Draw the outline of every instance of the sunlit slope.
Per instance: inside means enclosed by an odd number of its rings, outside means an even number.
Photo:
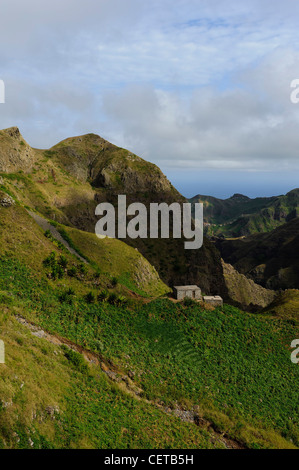
[[[127,293],[129,289],[144,295],[160,295],[169,291],[168,287],[162,282],[154,269],[140,253],[122,242],[114,239],[100,240],[93,234],[82,232],[76,229],[71,229],[70,238],[76,249],[86,257],[87,261],[82,268],[82,262],[72,254],[52,237],[48,238],[45,232],[28,213],[24,208],[17,204],[13,204],[9,207],[0,207],[0,222],[1,226],[0,237],[1,242],[0,253],[10,258],[18,259],[34,270],[39,277],[45,278],[49,273],[42,262],[54,251],[58,257],[64,256],[67,263],[63,277],[60,282],[67,286],[83,291],[94,290],[95,294],[102,288],[111,288],[111,279],[116,278],[118,282],[117,290]],[[64,235],[68,229],[60,225],[56,227]],[[48,282],[53,282],[50,276]]]
[[[5,341],[6,353],[6,363],[0,365],[0,449],[44,449],[67,448],[89,448],[93,449],[114,448],[221,448],[225,445],[212,434],[190,423],[186,423],[145,402],[139,401],[119,386],[110,381],[108,377],[98,366],[88,363],[77,353],[70,354],[59,346],[37,336],[15,319],[13,315],[15,307],[7,305],[0,310],[0,337]]]

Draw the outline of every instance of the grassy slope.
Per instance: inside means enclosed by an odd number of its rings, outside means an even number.
[[[98,369],[91,368],[88,374],[83,374],[73,368],[64,357],[59,348],[31,335],[25,327],[16,322],[13,315],[22,315],[37,322],[43,318],[56,318],[56,311],[65,318],[60,325],[66,325],[70,314],[74,314],[77,308],[80,316],[86,312],[88,320],[95,320],[87,315],[91,312],[82,297],[91,290],[98,291],[99,287],[106,287],[112,275],[103,273],[95,279],[93,266],[89,266],[86,272],[75,277],[66,276],[56,281],[46,278],[49,270],[41,263],[53,250],[67,258],[69,267],[80,264],[76,258],[44,236],[43,232],[21,206],[17,205],[13,207],[0,209],[1,239],[0,334],[6,345],[6,365],[0,366],[0,393],[2,406],[0,424],[0,446],[17,448],[44,447],[150,447],[214,447],[208,433],[178,419],[167,415],[145,403],[138,402],[107,381],[106,376]],[[137,262],[141,257],[136,251],[126,246],[122,253],[122,263],[116,263],[114,256],[119,257],[122,243],[117,241],[117,250],[107,251],[101,246],[101,255],[106,254],[113,264],[113,274],[121,276],[125,266],[127,274],[132,257]],[[61,301],[61,294],[70,288],[74,290],[74,305]],[[65,334],[77,340],[78,326],[76,321]],[[59,408],[60,413],[54,421],[46,410],[50,406]],[[127,292],[119,285],[115,290]],[[114,239],[103,244],[113,245]],[[130,287],[138,290],[131,280]],[[102,242],[97,240],[97,250]],[[82,232],[78,239],[85,239]],[[99,330],[95,327],[95,336]],[[93,344],[98,347],[98,341]],[[160,282],[160,289],[164,289]]]
[[[112,277],[116,277],[119,281],[118,290],[126,292],[127,288],[143,295],[160,295],[166,293],[169,289],[159,278],[149,263],[135,250],[129,247],[120,241],[112,239],[108,240],[100,240],[93,234],[81,232],[76,229],[69,229],[65,226],[64,230],[68,231],[75,246],[93,261],[92,266],[87,265],[87,271],[84,277],[85,284],[81,282],[83,275],[79,274],[74,277],[65,276],[60,282],[65,288],[70,287],[86,293],[88,289],[94,290],[95,294],[102,288],[110,287]],[[1,253],[6,252],[8,257],[14,256],[17,251],[18,258],[28,266],[41,272],[43,260],[54,250],[58,255],[66,256],[68,263],[68,268],[75,267],[80,271],[80,262],[65,249],[59,247],[52,241],[45,237],[43,231],[20,205],[16,205],[9,208],[0,208],[1,242]],[[99,272],[100,276],[95,276],[95,272]],[[140,276],[137,280],[137,271]]]
[[[51,346],[44,344],[43,340],[29,338],[24,329],[14,321],[13,315],[20,314],[52,332],[57,333],[103,355],[125,371],[130,370],[137,385],[144,389],[143,396],[171,407],[197,408],[197,412],[221,431],[253,447],[291,447],[298,444],[298,417],[295,405],[299,369],[290,362],[288,348],[291,340],[298,336],[298,331],[288,322],[245,314],[228,306],[213,313],[194,308],[187,309],[162,301],[139,307],[118,308],[105,302],[89,304],[82,297],[91,290],[95,292],[109,284],[111,275],[108,267],[117,269],[117,259],[104,261],[100,278],[95,277],[95,268],[88,266],[87,273],[54,281],[46,277],[48,270],[42,266],[42,260],[53,250],[66,256],[69,266],[77,266],[78,261],[45,237],[39,228],[19,205],[13,208],[0,210],[1,226],[0,291],[2,332],[8,347],[11,370],[3,367],[2,393],[6,404],[12,399],[14,404],[3,408],[1,419],[2,445],[30,447],[28,428],[35,428],[35,446],[96,447],[135,447],[208,446],[211,440],[196,428],[164,415],[151,406],[123,396],[98,370],[89,378],[72,368],[61,354],[56,357]],[[94,194],[90,186],[71,178],[48,152],[38,151],[40,156],[30,176],[20,173],[9,175],[3,174],[2,188],[24,203],[52,219],[64,221],[65,215],[61,208],[71,204],[82,204],[82,217],[87,206],[93,208]],[[44,406],[60,406],[62,424],[58,426],[45,417]],[[84,233],[68,231],[83,252],[87,248]],[[124,267],[120,264],[119,276],[130,288]],[[61,294],[71,287],[75,295],[62,298]],[[35,401],[42,419],[34,419]],[[88,254],[96,262],[96,254]],[[22,362],[23,356],[29,367]],[[140,436],[145,429],[145,437]]]
[[[32,335],[28,329],[17,322],[11,314],[10,306],[0,311],[0,331],[6,347],[6,365],[0,365],[0,448],[159,448],[175,448],[182,447],[189,448],[214,447],[208,432],[180,420],[137,400],[109,382],[106,376],[98,367],[90,365],[81,372],[66,358],[61,348]],[[215,445],[221,448],[221,442]]]
[[[105,239],[101,240],[93,234],[66,227],[65,231],[82,253],[99,266],[102,272],[112,276],[116,276],[119,280],[119,282],[136,292],[156,296],[162,295],[170,291],[165,284],[161,282],[155,269],[142,257],[138,251],[130,247],[124,243],[116,239]]]
[[[56,333],[100,354],[114,363],[119,370],[130,371],[136,385],[143,390],[143,397],[172,408],[197,409],[197,413],[219,430],[251,447],[291,447],[299,444],[297,396],[298,378],[298,367],[291,363],[289,345],[299,332],[291,323],[258,315],[250,315],[228,306],[208,313],[199,307],[184,308],[165,299],[129,309],[112,306],[106,303],[86,304],[79,295],[74,295],[73,304],[60,300],[56,289],[38,281],[38,277],[18,263],[3,257],[0,264],[0,288],[7,321],[11,314],[20,314],[52,333]],[[88,381],[69,399],[72,407],[79,413],[81,399],[85,403],[82,417],[93,421],[93,412],[104,413],[95,397],[95,391]],[[91,428],[85,423],[79,424],[75,415],[70,427],[65,429],[65,438],[72,435],[72,427],[89,442]],[[104,427],[92,425],[92,430],[96,430],[97,442],[106,442]],[[110,408],[113,418],[124,423],[127,429],[125,409],[119,414]],[[133,415],[142,427],[142,412],[138,409]],[[147,441],[147,446],[156,445],[153,441]],[[141,427],[136,430],[137,441]],[[156,432],[161,433],[160,422]]]

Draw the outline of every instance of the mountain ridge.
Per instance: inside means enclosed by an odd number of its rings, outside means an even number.
[[[272,230],[282,224],[297,217],[299,213],[299,189],[295,188],[284,195],[279,196],[250,198],[240,194],[235,194],[229,198],[225,199],[221,199],[210,196],[204,196],[198,195],[188,200],[191,202],[202,202],[204,205],[204,221],[206,225],[205,231],[208,236],[221,236],[227,238],[234,237],[247,236],[254,233],[267,232]]]

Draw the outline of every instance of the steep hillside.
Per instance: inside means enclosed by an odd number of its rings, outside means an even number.
[[[19,171],[30,172],[33,168],[36,158],[36,153],[28,144],[24,139],[17,127],[10,128],[0,131],[0,172],[13,173]]]
[[[0,447],[5,448],[200,448],[218,447],[241,448],[294,448],[299,446],[297,394],[298,367],[290,361],[290,342],[298,333],[298,329],[283,319],[274,319],[265,315],[251,315],[226,305],[213,311],[205,311],[198,305],[185,306],[163,299],[144,304],[140,302],[130,306],[112,304],[103,299],[93,301],[82,296],[78,285],[73,284],[74,292],[62,297],[62,281],[46,278],[46,268],[32,269],[15,259],[2,255],[0,259],[0,335],[6,346],[6,364],[0,364]],[[83,277],[80,284],[84,286],[89,281]]]
[[[161,281],[156,271],[140,253],[118,240],[110,239],[99,240],[95,234],[80,232],[76,229],[72,229],[70,233],[67,232],[68,228],[61,225],[54,224],[62,235],[61,241],[57,241],[48,230],[48,224],[44,228],[40,227],[24,208],[11,200],[9,205],[3,206],[1,202],[6,197],[0,192],[0,238],[1,248],[0,252],[10,258],[16,259],[35,270],[43,277],[47,274],[51,282],[58,282],[52,277],[53,270],[51,264],[46,270],[43,262],[54,252],[58,261],[59,257],[65,258],[62,274],[58,284],[65,289],[70,288],[86,294],[91,290],[95,296],[103,289],[109,289],[125,295],[132,291],[145,296],[158,296],[169,292],[169,288]],[[71,254],[62,243],[65,237],[78,256]],[[116,283],[114,289],[112,283]]]
[[[94,214],[96,205],[102,201],[115,203],[119,194],[127,194],[127,204],[133,202],[143,202],[147,207],[152,202],[185,202],[185,200],[173,187],[157,166],[145,161],[127,150],[116,147],[100,137],[93,134],[67,139],[48,150],[31,149],[32,159],[25,165],[22,150],[18,151],[19,142],[24,140],[18,130],[14,128],[5,130],[0,133],[0,147],[5,155],[9,154],[11,149],[16,148],[17,156],[13,167],[9,157],[3,158],[0,176],[0,188],[28,208],[36,210],[44,217],[83,231],[94,232],[97,219]],[[206,239],[202,248],[196,251],[184,249],[184,239],[126,239],[127,244],[137,249],[155,268],[164,282],[170,286],[183,283],[199,284],[206,293],[220,294],[225,298],[229,298],[224,281],[220,256],[216,248]]]
[[[11,299],[10,304],[5,305],[0,312],[0,336],[5,341],[6,353],[6,364],[0,364],[0,449],[79,449],[176,448],[225,448],[226,440],[212,430],[208,432],[207,428],[196,426],[193,420],[184,421],[174,414],[164,412],[163,408],[139,399],[133,394],[134,387],[125,386],[125,382],[118,383],[110,379],[108,372],[111,364],[104,365],[98,353],[91,354],[86,352],[69,341],[45,334],[41,328],[35,327],[13,314],[18,307],[16,301]],[[129,377],[115,368],[120,376],[130,381]],[[284,446],[291,446],[286,440]]]
[[[232,264],[239,271],[263,286],[272,289],[299,289],[299,256],[298,252],[299,240],[299,218],[296,218],[269,233],[253,235],[244,239],[234,240],[217,240],[217,246],[221,252],[223,258],[226,262]]]
[[[189,201],[191,202],[203,202],[204,206],[204,218],[206,225],[205,230],[207,235],[211,236],[238,237],[263,232],[268,232],[290,220],[296,218],[299,213],[299,189],[294,189],[285,195],[266,198],[259,198],[251,199],[246,196],[240,194],[236,194],[230,198],[225,200],[214,198],[215,197],[197,195]]]

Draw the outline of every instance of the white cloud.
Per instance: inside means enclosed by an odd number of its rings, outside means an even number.
[[[292,105],[289,100],[291,79],[298,78],[298,2],[293,0],[277,1],[165,0],[146,2],[139,0],[69,0],[48,2],[44,0],[2,0],[0,10],[0,54],[2,67],[0,79],[4,79],[6,86],[6,104],[0,106],[0,128],[18,124],[26,139],[34,146],[47,147],[68,136],[88,132],[97,132],[115,143],[126,147],[166,168],[189,168],[263,170],[270,168],[298,169],[298,136],[299,106]]]
[[[282,49],[269,56],[253,69],[245,70],[238,78],[238,87],[230,90],[220,90],[213,86],[196,88],[189,97],[181,97],[175,92],[163,91],[148,87],[136,89],[131,87],[117,94],[108,92],[104,101],[104,111],[110,118],[106,130],[113,140],[114,133],[110,123],[118,124],[117,135],[121,145],[128,145],[145,157],[170,168],[174,166],[184,168],[263,170],[280,169],[299,170],[298,152],[299,146],[299,106],[293,105],[290,100],[290,82],[296,71],[299,55],[291,50]]]

